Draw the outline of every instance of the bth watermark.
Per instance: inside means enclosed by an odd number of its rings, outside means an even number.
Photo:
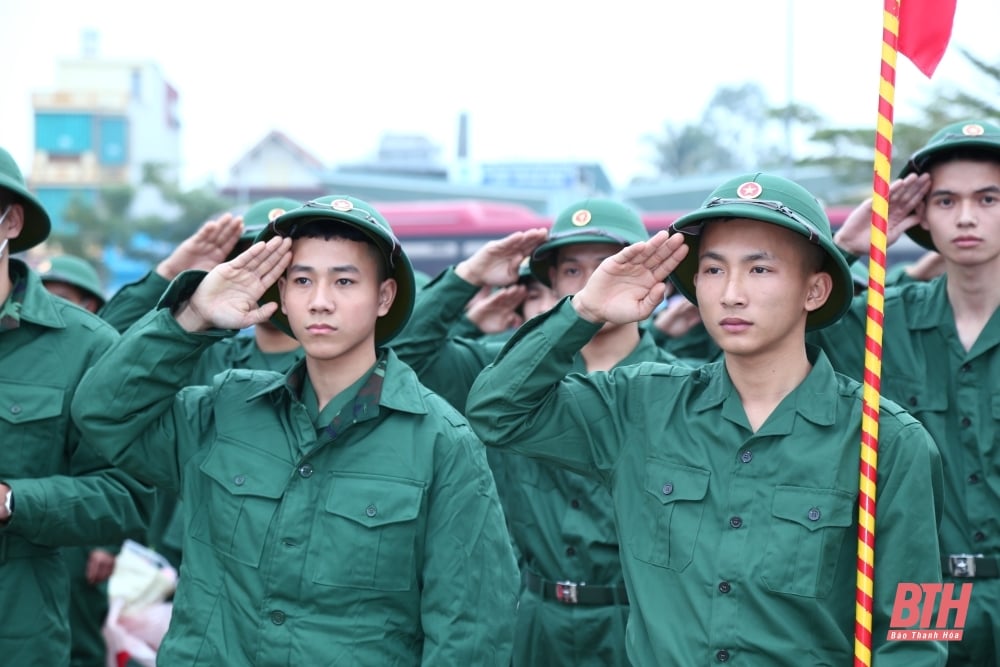
[[[962,584],[956,598],[955,583],[898,583],[887,640],[916,641],[936,640],[941,641],[958,641],[962,640],[973,584],[969,583]],[[936,619],[932,618],[937,607]]]

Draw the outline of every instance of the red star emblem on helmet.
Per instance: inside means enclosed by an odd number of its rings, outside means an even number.
[[[571,219],[572,224],[579,226],[583,226],[589,223],[592,218],[590,211],[582,208],[574,213]]]
[[[760,196],[762,192],[762,187],[759,183],[753,182],[746,182],[737,187],[737,196],[742,199],[754,199]]]
[[[985,134],[985,129],[981,125],[972,123],[974,124],[968,124],[963,127],[962,130],[963,135],[970,136],[979,136]]]

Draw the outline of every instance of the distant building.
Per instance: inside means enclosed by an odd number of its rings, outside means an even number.
[[[84,34],[82,56],[58,62],[55,90],[35,93],[32,98],[34,121],[34,156],[29,182],[52,216],[54,233],[71,231],[62,214],[74,198],[93,204],[101,188],[110,185],[140,185],[145,165],[156,164],[165,180],[176,182],[180,165],[180,121],[177,113],[178,93],[166,80],[156,62],[141,60],[130,61],[101,59],[97,54],[97,34],[89,31]]]
[[[221,190],[223,196],[235,202],[239,206],[245,206],[264,198],[280,196],[304,201],[328,194],[325,183],[327,167],[311,153],[280,131],[272,130],[230,168],[228,178]]]

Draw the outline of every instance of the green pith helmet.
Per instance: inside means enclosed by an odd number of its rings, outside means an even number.
[[[38,267],[38,271],[43,282],[57,282],[69,284],[85,292],[96,299],[100,308],[106,301],[103,292],[99,276],[95,268],[87,261],[79,257],[68,255],[60,255],[44,261]]]
[[[749,219],[775,224],[800,234],[821,247],[827,256],[822,269],[830,273],[833,283],[831,293],[825,304],[807,316],[807,329],[820,329],[838,320],[847,310],[853,297],[853,284],[852,275],[846,261],[833,242],[830,223],[824,210],[814,196],[799,185],[785,178],[761,173],[752,173],[729,180],[715,189],[698,209],[681,217],[671,225],[671,232],[682,232],[689,249],[688,254],[671,275],[671,280],[682,294],[696,304],[694,279],[698,266],[698,241],[705,222],[732,219]]]
[[[384,345],[400,332],[410,318],[415,300],[415,280],[412,265],[386,219],[367,202],[347,195],[330,195],[304,203],[280,216],[266,226],[255,241],[266,241],[276,235],[288,235],[294,226],[315,221],[335,221],[353,227],[371,238],[381,250],[386,260],[390,275],[397,283],[397,294],[389,312],[377,320],[375,328],[375,345]],[[293,335],[286,316],[279,308],[270,320],[273,324],[288,335]],[[262,297],[260,304],[272,301],[281,303],[278,288],[275,284]]]
[[[545,285],[551,287],[549,269],[555,256],[554,250],[570,245],[594,243],[616,243],[625,246],[648,240],[649,235],[639,215],[633,210],[620,202],[604,199],[587,199],[570,205],[557,216],[549,233],[548,239],[536,248],[532,254],[530,262],[531,271],[537,279]]]
[[[925,146],[914,153],[900,172],[899,177],[903,178],[911,173],[923,173],[936,158],[943,157],[948,153],[969,149],[995,154],[1000,165],[1000,126],[988,121],[980,120],[967,120],[948,125],[934,134]],[[929,232],[918,224],[905,231],[916,243],[927,249],[936,250]]]
[[[286,212],[299,207],[302,203],[297,200],[283,197],[277,197],[261,200],[251,205],[243,214],[244,230],[235,246],[225,260],[230,261],[250,247],[265,227]]]
[[[42,204],[27,188],[20,170],[10,154],[0,147],[0,189],[5,189],[14,195],[17,202],[22,205],[24,212],[23,226],[19,236],[9,241],[10,254],[24,251],[41,243],[48,237],[51,227],[50,219]]]

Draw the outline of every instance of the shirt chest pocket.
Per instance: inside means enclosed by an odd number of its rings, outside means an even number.
[[[290,466],[287,462],[255,449],[230,443],[215,444],[200,465],[199,488],[190,494],[194,514],[191,524],[192,539],[208,544],[218,552],[239,562],[254,567],[259,566],[264,548],[266,535],[290,477]]]
[[[938,414],[939,419],[948,408],[948,398],[945,391],[938,386],[924,381],[920,381],[898,376],[890,375],[884,379],[881,385],[881,394],[893,401],[919,420],[922,413]]]
[[[306,563],[307,577],[316,584],[388,591],[409,591],[417,582],[418,527],[424,500],[425,489],[422,483],[405,479],[370,476],[333,476],[331,489],[321,511],[317,512]]]
[[[777,486],[773,497],[770,526],[768,532],[761,575],[768,589],[775,592],[810,597],[825,597],[831,590],[844,543],[851,530],[855,508],[854,494],[838,490],[788,486]]]
[[[8,434],[3,440],[19,446],[13,451],[22,453],[23,459],[17,466],[26,465],[30,467],[18,471],[17,475],[32,476],[33,465],[43,466],[37,474],[41,476],[53,474],[52,462],[48,460],[51,452],[56,452],[60,460],[63,455],[62,447],[53,448],[53,444],[60,444],[65,440],[66,418],[63,412],[65,393],[61,388],[11,382],[3,378],[0,382],[0,433]],[[43,451],[31,448],[44,447]]]
[[[701,527],[705,506],[704,500],[708,491],[710,471],[661,461],[648,460],[640,494],[639,518],[631,532],[630,547],[634,557],[650,564],[682,572],[690,564]]]

